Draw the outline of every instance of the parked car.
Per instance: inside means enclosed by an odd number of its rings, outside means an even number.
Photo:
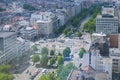
[[[33,75],[29,78],[32,80],[34,80],[34,79],[36,76],[37,75]]]

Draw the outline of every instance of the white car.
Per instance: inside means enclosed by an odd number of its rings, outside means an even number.
[[[44,69],[43,68],[42,73],[45,73],[46,71],[46,69]]]

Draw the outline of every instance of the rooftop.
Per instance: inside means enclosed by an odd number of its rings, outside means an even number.
[[[103,15],[105,14],[101,15],[97,15],[97,18],[100,18],[111,19],[109,18],[114,19],[118,19],[118,17],[116,16],[112,16],[108,14]]]
[[[16,32],[0,32],[0,38],[6,38],[12,35],[16,34]]]
[[[103,6],[102,9],[102,14],[108,14],[106,15],[107,17],[109,13],[109,17],[110,15],[113,16],[114,16],[114,6],[109,6],[111,5],[107,6]]]
[[[111,58],[112,57],[120,57],[120,49],[118,48],[110,48],[109,50]]]
[[[106,36],[106,34],[100,33],[93,33],[92,36]]]
[[[99,80],[100,77],[101,79],[102,80],[107,80],[108,76],[107,77],[108,73],[95,71],[93,70],[86,70],[74,69],[71,73],[67,80]],[[86,66],[86,67],[90,67],[91,68],[90,66]]]

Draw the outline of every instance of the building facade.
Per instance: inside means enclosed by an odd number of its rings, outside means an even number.
[[[41,12],[42,19],[41,19],[36,22],[38,26],[38,29],[39,33],[37,34],[41,35],[48,36],[54,33],[55,30],[58,29],[60,22],[59,24],[59,20],[56,15],[50,12],[43,12],[42,14]]]
[[[26,27],[26,29],[23,29],[20,31],[22,35],[22,38],[29,40],[33,40],[34,41],[38,36],[38,29],[33,29],[33,27]]]
[[[0,53],[1,51],[0,58],[0,65],[3,64],[8,63],[17,56],[17,51],[16,42],[16,38],[17,36],[15,32],[0,32]]]
[[[119,23],[118,17],[114,15],[114,7],[110,6],[104,6],[106,7],[102,7],[102,15],[98,15],[96,19],[96,32],[101,33],[101,32],[106,34],[117,33],[118,33],[118,27],[119,29],[118,21]]]
[[[27,40],[25,40],[20,37],[18,37],[17,40],[17,49],[18,57],[19,57],[25,54],[30,48],[30,42]]]

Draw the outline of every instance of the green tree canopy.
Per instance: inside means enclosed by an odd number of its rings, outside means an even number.
[[[54,72],[50,72],[52,73],[48,73],[48,75],[43,74],[39,79],[40,80],[56,80],[56,78]]]
[[[50,80],[48,76],[47,78],[47,75],[43,74],[42,75],[39,79],[40,80]]]
[[[36,45],[33,45],[31,48],[32,51],[37,51],[38,50]]]
[[[53,56],[50,60],[50,65],[56,64],[55,63],[55,58]]]
[[[71,52],[70,48],[68,47],[66,47],[63,51],[63,56],[65,57],[69,57]]]
[[[64,63],[63,58],[62,56],[58,56],[58,57],[57,61],[58,65],[62,65]]]
[[[11,66],[7,64],[3,64],[5,65],[0,66],[0,72],[3,73],[9,73],[9,72],[11,68]]]
[[[50,52],[50,56],[54,56],[55,52],[56,51],[52,50]]]
[[[4,9],[0,7],[0,12],[7,10],[5,9]]]
[[[11,68],[11,66],[7,64],[3,64],[5,65],[1,65],[0,68],[0,80],[13,80],[13,78],[14,78],[12,74],[9,73]]]
[[[83,56],[86,51],[84,48],[81,48],[80,52],[79,53],[79,57],[82,58],[83,58]]]
[[[67,36],[68,36],[72,33],[72,29],[70,28],[66,28],[64,31],[64,35]]]
[[[32,10],[36,10],[35,7],[31,6],[33,5],[28,4],[24,4],[23,7],[24,9],[32,11]]]
[[[74,67],[74,64],[72,63],[68,63],[68,64],[64,66],[60,66],[58,67],[57,76],[57,80],[67,80],[67,78],[69,74]]]
[[[52,72],[48,74],[48,78],[51,80],[56,80],[55,74],[56,73]]]
[[[49,52],[48,48],[44,47],[41,49],[41,54],[48,54]]]
[[[14,78],[12,74],[0,73],[0,80],[13,80]]]
[[[47,66],[48,62],[48,58],[47,54],[43,54],[40,60],[40,64],[43,66]]]
[[[32,60],[33,62],[37,62],[41,59],[40,58],[38,54],[34,54],[33,58],[32,56]]]
[[[77,33],[78,37],[82,37],[82,34],[79,30]]]

